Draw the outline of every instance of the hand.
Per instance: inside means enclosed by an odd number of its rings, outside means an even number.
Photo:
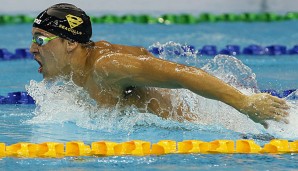
[[[283,99],[280,99],[269,94],[263,93],[258,93],[260,94],[255,94],[247,97],[242,104],[243,105],[240,109],[240,113],[241,112],[248,115],[250,119],[251,119],[255,122],[262,124],[265,128],[268,128],[268,125],[265,120],[270,120],[281,121],[288,124],[288,120],[283,117],[289,116],[288,115],[287,109],[289,109],[289,107]]]

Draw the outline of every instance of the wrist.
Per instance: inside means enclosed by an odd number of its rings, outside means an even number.
[[[244,112],[247,107],[249,104],[249,96],[242,94],[239,96],[240,97],[235,100],[233,105],[230,105],[233,107],[237,110],[241,112]]]

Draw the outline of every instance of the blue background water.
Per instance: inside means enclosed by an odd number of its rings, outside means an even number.
[[[189,139],[197,139],[208,141],[219,139],[229,139],[234,140],[241,139],[245,133],[227,129],[223,126],[218,124],[205,125],[192,123],[182,123],[164,120],[154,116],[141,116],[145,118],[134,122],[129,121],[137,118],[134,116],[129,116],[112,124],[100,120],[101,125],[93,124],[86,118],[84,124],[84,116],[77,119],[67,115],[49,115],[56,118],[48,118],[43,122],[30,122],[36,115],[35,105],[1,105],[0,118],[0,142],[4,142],[8,145],[18,142],[27,141],[36,143],[48,141],[66,142],[73,140],[81,140],[87,143],[100,140],[108,140],[120,142],[136,139],[146,140],[154,143],[162,139],[172,139],[178,141]],[[298,22],[292,21],[288,22],[262,23],[218,23],[191,25],[138,25],[134,24],[116,25],[93,25],[93,40],[106,40],[114,43],[143,46],[147,48],[158,41],[162,44],[172,41],[176,43],[193,45],[198,48],[204,45],[211,44],[216,45],[219,49],[228,44],[236,44],[242,47],[252,44],[266,46],[276,44],[285,45],[289,48],[297,44],[298,32]],[[248,170],[252,169],[267,170],[285,170],[297,168],[297,154],[277,155],[206,155],[196,154],[194,155],[176,155],[135,157],[123,156],[98,158],[88,157],[77,160],[73,158],[53,159],[23,159],[5,158],[0,161],[0,168],[14,170],[20,168],[38,170],[44,167],[50,170],[57,169],[63,170],[70,169],[95,170],[99,168],[110,170],[116,169],[133,170],[140,168],[144,170],[196,170],[200,169],[207,170],[215,169],[222,170]],[[278,90],[297,89],[298,74],[298,55],[285,55],[283,56],[235,56],[254,71],[260,89],[273,89]],[[13,91],[23,91],[30,80],[42,81],[42,76],[37,73],[38,65],[34,60],[20,60],[16,61],[0,61],[0,96]],[[13,51],[17,48],[29,47],[31,40],[31,25],[1,25],[0,30],[0,47]],[[261,135],[249,134],[245,135],[261,144],[268,142],[272,134],[278,138],[282,138],[282,132],[261,130]],[[285,132],[287,139],[298,139],[297,133]],[[197,59],[204,61],[214,59],[209,56],[201,56]],[[250,127],[256,127],[252,123]],[[223,111],[222,115],[228,114]],[[293,131],[296,128],[292,126]]]

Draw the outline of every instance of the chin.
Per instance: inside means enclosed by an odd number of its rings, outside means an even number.
[[[48,74],[43,72],[42,74],[44,79],[49,80],[53,79],[53,76],[51,76]]]
[[[55,75],[43,74],[43,78],[46,80],[51,81],[59,80],[60,79],[64,77],[60,75]]]

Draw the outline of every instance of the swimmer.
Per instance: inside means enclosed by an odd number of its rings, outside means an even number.
[[[89,93],[90,97],[94,99],[103,107],[112,107],[117,106],[122,107],[135,106],[142,112],[151,112],[163,118],[168,118],[173,119],[171,112],[174,111],[185,120],[196,120],[195,115],[184,115],[187,111],[180,105],[173,105],[171,100],[170,89],[187,89],[201,96],[211,99],[217,100],[231,106],[240,112],[246,115],[255,122],[259,123],[266,127],[268,126],[265,120],[273,120],[287,123],[288,107],[284,100],[277,98],[265,93],[261,93],[250,95],[246,95],[219,79],[198,68],[191,67],[161,59],[155,57],[144,48],[113,44],[106,41],[101,41],[95,42],[91,41],[92,29],[89,16],[82,10],[71,4],[61,3],[52,6],[40,13],[34,21],[32,31],[33,39],[30,51],[40,66],[38,70],[43,76],[44,80],[53,80],[59,77],[63,77],[67,79],[72,79],[75,84],[83,88]]]

